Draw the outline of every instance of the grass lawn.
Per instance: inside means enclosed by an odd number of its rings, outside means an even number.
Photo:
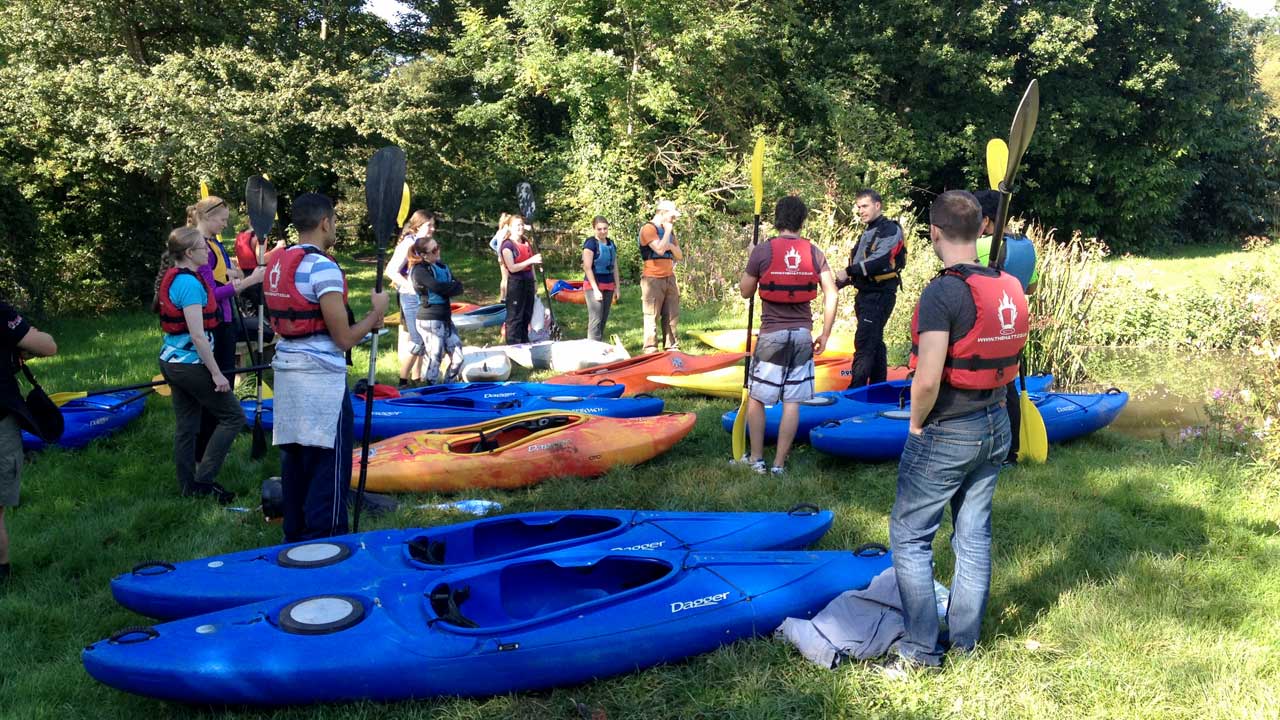
[[[1004,472],[995,502],[993,586],[982,650],[937,676],[893,683],[856,664],[828,671],[810,665],[788,646],[770,639],[743,643],[685,662],[560,690],[484,699],[259,710],[198,710],[127,695],[92,682],[80,664],[80,649],[122,627],[148,622],[113,603],[108,580],[145,559],[177,560],[277,543],[282,533],[255,512],[231,512],[207,500],[178,498],[171,460],[173,417],[169,400],[152,396],[143,418],[119,435],[78,452],[50,451],[35,457],[24,472],[23,505],[9,516],[15,576],[0,594],[0,718],[577,718],[572,700],[603,710],[609,718],[1188,718],[1276,718],[1280,708],[1280,484],[1237,459],[1107,432],[1052,451],[1049,464]],[[698,412],[697,429],[672,452],[640,467],[614,470],[600,480],[560,479],[520,491],[473,493],[502,502],[508,511],[608,507],[702,510],[771,510],[809,501],[836,512],[835,526],[819,547],[832,550],[888,539],[887,518],[894,496],[896,466],[852,464],[800,447],[785,478],[757,476],[728,467],[729,443],[718,419],[733,403],[669,393],[668,409]],[[99,319],[73,318],[45,323],[59,340],[61,355],[34,365],[50,392],[139,382],[154,375],[159,332],[152,317],[142,312]],[[220,479],[252,509],[261,480],[279,470],[274,451],[262,464],[250,461],[247,433],[236,444]],[[446,256],[472,290],[465,300],[492,299],[495,267],[483,250],[449,250]],[[639,295],[627,286],[610,325],[634,352],[639,346]],[[434,511],[403,509],[364,523],[365,528],[453,523],[466,517]],[[585,334],[585,309],[557,304],[557,317],[573,338]],[[734,327],[742,320],[693,310],[682,327]],[[936,543],[939,577],[949,584],[952,566],[945,524]],[[354,288],[368,288],[373,268],[346,257]],[[382,380],[394,380],[393,352],[378,357]],[[406,498],[405,506],[454,498],[424,495]],[[357,353],[352,380],[365,374],[367,354]],[[354,304],[367,307],[366,291],[357,289]]]
[[[1236,246],[1214,245],[1179,247],[1154,257],[1144,257],[1129,255],[1109,256],[1103,265],[1104,271],[1129,274],[1138,281],[1148,283],[1159,289],[1175,292],[1197,285],[1208,290],[1220,283],[1225,274],[1257,269],[1273,273],[1280,273],[1280,244],[1273,244],[1265,248],[1247,251]]]

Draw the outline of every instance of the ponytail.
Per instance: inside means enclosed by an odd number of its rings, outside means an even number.
[[[220,207],[225,207],[226,203],[222,198],[211,195],[186,208],[186,225],[189,227],[196,227],[201,220],[205,220],[212,211]]]

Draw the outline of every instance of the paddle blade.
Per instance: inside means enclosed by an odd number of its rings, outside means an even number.
[[[373,228],[377,245],[380,251],[384,251],[388,241],[397,231],[396,219],[405,183],[406,169],[406,156],[402,149],[393,145],[378,150],[370,160],[367,167],[366,186],[366,203],[369,220]]]
[[[88,395],[87,391],[79,391],[69,392],[59,392],[49,394],[49,398],[55,405],[60,407],[70,401],[84,398]]]
[[[265,431],[262,424],[261,407],[260,404],[255,414],[251,452],[251,459],[255,460],[259,460],[265,457],[267,452],[267,442],[265,436]]]
[[[989,141],[986,150],[986,163],[990,187],[993,190],[999,190],[1000,184],[1004,178],[1008,167],[1009,152],[1008,147],[1004,140],[996,138]]]
[[[763,198],[763,166],[765,147],[765,141],[762,136],[756,140],[751,163],[751,175],[754,197],[754,214],[758,216],[761,214]]]
[[[273,393],[271,388],[268,383],[262,382],[261,385],[261,400],[271,400],[273,397]]]
[[[202,178],[199,182],[199,186],[200,198],[202,200],[207,198],[210,194],[207,184]]]
[[[411,197],[409,187],[406,182],[403,186],[401,201],[397,216],[397,225],[403,227],[410,210]]]
[[[255,235],[260,239],[259,248],[263,246],[273,227],[276,214],[277,202],[277,193],[272,183],[263,176],[254,175],[247,179],[246,186],[246,202],[251,226]]]
[[[1008,146],[1009,157],[1004,177],[1007,192],[1012,192],[1011,185],[1016,175],[1022,158],[1032,138],[1038,118],[1039,94],[1037,81],[1033,79],[1026,90],[1015,114],[1011,127]]]
[[[732,439],[732,460],[737,460],[747,453],[746,432],[746,417],[749,394],[748,390],[744,387],[741,394],[740,404],[734,422],[731,435]]]
[[[522,181],[517,186],[517,204],[525,220],[531,222],[536,211],[537,207],[536,200],[533,189],[530,183],[526,181]]]
[[[1020,394],[1019,399],[1021,414],[1019,431],[1019,462],[1024,460],[1036,463],[1043,463],[1047,462],[1048,448],[1047,433],[1043,418],[1035,405],[1030,399],[1025,388]]]
[[[160,383],[155,386],[155,394],[165,397],[171,397],[171,389],[167,384],[163,375],[157,375],[152,378],[153,383],[154,382]]]

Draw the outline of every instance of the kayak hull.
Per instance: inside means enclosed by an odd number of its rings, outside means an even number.
[[[498,382],[508,380],[512,370],[511,362],[505,353],[500,350],[486,348],[464,347],[460,373],[461,379],[465,382]]]
[[[904,450],[908,433],[907,418],[886,416],[883,412],[873,412],[844,419],[835,424],[816,427],[810,433],[810,443],[817,449],[828,454],[871,462],[897,460]],[[1106,427],[1119,415],[1128,400],[1128,393],[1118,392],[1095,394],[1031,393],[1030,398],[1039,410],[1044,421],[1049,443],[1060,443],[1078,438]]]
[[[631,358],[629,354],[623,347],[589,339],[549,341],[500,346],[492,349],[504,351],[511,361],[524,367],[532,369],[549,369],[559,372],[570,372]]]
[[[547,383],[598,386],[621,385],[625,387],[624,396],[651,392],[664,386],[647,379],[652,375],[676,375],[698,373],[724,368],[740,362],[743,357],[743,353],[727,353],[697,356],[672,350],[640,356],[556,376],[548,379]]]
[[[468,397],[441,397],[434,400],[415,396],[374,400],[370,436],[374,439],[382,439],[419,431],[465,426],[528,412],[551,410],[562,410],[608,417],[630,418],[657,415],[663,411],[664,403],[660,398],[616,398],[585,396],[563,389],[560,395],[531,396],[496,402],[474,400]],[[352,402],[357,436],[364,432],[365,400],[353,397]],[[262,424],[268,430],[273,427],[273,403],[268,400],[263,402]],[[241,403],[248,425],[254,424],[255,401],[247,400]]]
[[[676,388],[714,397],[740,399],[743,387],[743,372],[741,367],[732,367],[699,374],[675,376],[650,376],[649,380],[661,386]],[[851,355],[825,355],[815,358],[815,373],[814,378],[815,392],[829,392],[847,390],[852,376]],[[888,367],[888,380],[901,380],[906,378],[909,369],[903,366]]]
[[[745,352],[746,330],[741,328],[732,330],[708,331],[693,332],[693,336],[701,342],[722,352]],[[829,338],[828,344],[826,348],[826,353],[852,355],[854,351],[853,337],[849,335],[838,335]],[[758,329],[752,331],[753,338],[758,338]]]
[[[808,442],[810,431],[817,426],[857,415],[893,409],[909,405],[910,380],[893,380],[838,392],[819,392],[811,401],[800,403],[795,442]],[[765,406],[765,440],[770,443],[776,441],[783,408],[781,404]],[[1036,375],[1027,378],[1029,391],[1034,392],[1044,392],[1052,385],[1053,375]],[[738,413],[735,409],[722,414],[722,428],[727,432],[731,432]]]
[[[528,413],[440,432],[408,433],[371,445],[366,488],[375,492],[450,492],[480,488],[512,488],[530,485],[555,477],[596,477],[615,466],[640,464],[666,452],[691,431],[697,417],[692,413],[667,413],[650,417],[614,418],[556,411]],[[354,454],[353,484],[359,473],[359,451]]]
[[[586,292],[583,288],[584,280],[566,280],[551,278],[544,278],[544,284],[551,297],[558,301],[573,304],[586,305]],[[614,294],[612,304],[617,305],[618,295]]]
[[[300,543],[285,544],[175,563],[145,563],[112,579],[111,590],[117,602],[128,609],[154,618],[169,619],[193,616],[283,596],[365,591],[387,576],[405,573],[438,574],[485,562],[503,561],[573,548],[646,552],[678,550],[753,550],[800,549],[818,540],[831,526],[833,514],[807,506],[787,512],[710,513],[619,510],[575,510],[525,513],[481,519],[442,527],[381,530]]]
[[[145,397],[150,390],[136,390],[90,396],[69,401],[60,407],[64,422],[64,432],[55,445],[67,449],[83,448],[93,441],[116,433],[138,418],[145,408]],[[29,433],[22,431],[23,451],[30,452],[42,450],[49,444]]]
[[[491,304],[493,305],[482,306],[468,312],[452,315],[452,323],[459,332],[484,328],[501,326],[506,321],[506,307],[502,304]]]
[[[419,574],[386,579],[375,591],[331,596],[292,596],[121,633],[87,647],[81,655],[85,668],[97,681],[129,692],[178,702],[223,705],[277,705],[365,700],[389,701],[440,696],[485,696],[575,684],[687,658],[736,641],[770,633],[787,617],[809,618],[846,589],[865,588],[875,576],[892,565],[889,555],[828,552],[588,553],[568,551],[505,563],[494,563],[425,578]]]

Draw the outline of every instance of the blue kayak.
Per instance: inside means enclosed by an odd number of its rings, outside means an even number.
[[[881,461],[896,460],[901,456],[907,440],[909,411],[890,410],[863,414],[814,428],[810,434],[810,444],[824,453],[866,461]],[[1031,393],[1030,398],[1044,419],[1048,442],[1061,443],[1089,434],[1109,425],[1119,414],[1127,403],[1129,394],[1114,389],[1100,394]]]
[[[144,389],[97,395],[67,401],[60,409],[64,419],[64,431],[56,445],[70,450],[84,447],[94,440],[113,434],[140,416],[145,407],[144,397],[152,391]],[[23,451],[39,451],[48,445],[40,438],[22,431]]]
[[[671,552],[634,553],[579,549],[427,575],[420,573],[391,577],[370,588],[319,595],[298,594],[149,627],[127,628],[81,652],[85,669],[98,681],[124,691],[184,703],[224,705],[279,705],[366,700],[388,701],[439,696],[485,696],[576,684],[682,659],[740,640],[771,633],[787,617],[810,618],[841,592],[865,587],[892,562],[883,547],[861,551]]]
[[[494,304],[480,307],[464,313],[452,314],[452,323],[459,332],[481,328],[501,326],[506,320],[506,308],[504,304]]]
[[[535,396],[562,396],[568,393],[581,396],[604,397],[620,397],[625,389],[621,385],[615,386],[604,385],[575,387],[567,391],[564,384],[510,381],[511,382],[465,382],[429,385],[401,390],[401,396],[429,398],[452,397],[467,397],[480,401],[494,403],[502,402],[515,398]]]
[[[818,540],[832,526],[833,514],[805,504],[786,512],[716,513],[609,510],[556,511],[515,514],[432,528],[391,529],[257,549],[171,564],[147,562],[111,580],[112,595],[124,607],[147,616],[166,619],[191,616],[288,595],[333,593],[362,589],[388,576],[407,572],[438,573],[476,564],[547,553],[574,547],[595,550],[655,551],[659,550],[800,549]]]
[[[432,398],[417,396],[373,400],[371,439],[384,439],[411,432],[464,426],[510,415],[546,410],[560,410],[617,418],[647,417],[662,414],[665,401],[656,397],[613,398],[577,395],[573,389],[566,392],[566,386],[562,386],[560,395],[518,397],[500,401],[477,400],[468,396],[444,396]],[[352,396],[356,435],[364,433],[365,400]],[[269,429],[273,426],[273,403],[269,400],[263,402],[262,427]],[[255,423],[256,400],[246,400],[241,403],[248,425]]]
[[[810,431],[821,424],[871,412],[896,409],[908,406],[910,399],[910,380],[898,380],[873,384],[848,390],[817,393],[811,400],[800,403],[795,443],[808,442]],[[783,408],[781,404],[765,406],[766,427],[765,442],[775,442]],[[1027,376],[1027,386],[1030,392],[1042,392],[1052,386],[1053,374]],[[726,432],[731,432],[738,413],[736,409],[725,412],[722,418],[722,426]]]

